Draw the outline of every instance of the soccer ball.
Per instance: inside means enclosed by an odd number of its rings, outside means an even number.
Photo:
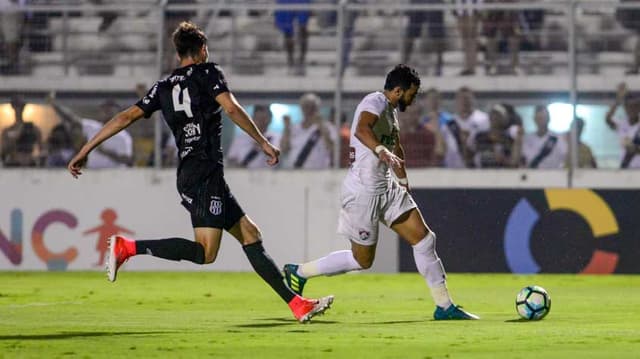
[[[551,305],[551,299],[546,290],[540,286],[532,285],[533,286],[528,286],[519,291],[516,297],[516,310],[521,317],[528,320],[541,320],[549,313]]]

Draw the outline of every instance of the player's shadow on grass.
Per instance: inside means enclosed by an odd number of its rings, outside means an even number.
[[[361,324],[372,325],[387,325],[398,324],[402,324],[421,323],[429,321],[427,320],[398,320],[396,321],[391,321],[375,322],[371,322],[363,323]]]
[[[295,320],[282,318],[260,318],[259,320],[266,321],[270,321],[267,323],[261,323],[239,324],[234,327],[247,328],[270,328],[283,326],[294,325],[300,325]],[[326,324],[334,324],[338,321],[324,320],[316,318],[311,320],[311,324],[315,325]]]
[[[46,334],[17,335],[0,335],[0,341],[5,340],[48,340],[67,339],[85,337],[100,337],[132,335],[162,334],[173,333],[169,331],[137,331],[133,332],[66,332]]]
[[[522,318],[518,319],[505,320],[505,323],[524,323],[539,322],[534,320],[529,320]]]

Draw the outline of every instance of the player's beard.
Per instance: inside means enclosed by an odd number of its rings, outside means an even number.
[[[407,108],[407,104],[405,102],[403,98],[400,98],[398,102],[398,110],[401,112],[405,112],[406,108]]]

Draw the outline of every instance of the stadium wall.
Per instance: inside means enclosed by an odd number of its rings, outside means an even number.
[[[105,250],[106,237],[114,231],[131,232],[135,238],[192,237],[189,217],[179,203],[173,170],[90,170],[77,181],[62,170],[3,170],[0,174],[0,270],[101,270],[100,253]],[[507,220],[521,198],[528,198],[534,207],[551,191],[567,188],[570,182],[566,171],[475,171],[429,169],[411,171],[410,176],[416,199],[422,208],[427,220],[439,234],[439,250],[453,271],[531,271],[532,267],[512,267],[506,261],[502,241],[504,232],[501,220]],[[245,210],[261,227],[267,248],[278,264],[312,259],[333,250],[348,248],[348,244],[335,236],[343,170],[317,171],[254,171],[230,170],[225,173],[233,191]],[[638,214],[640,171],[578,171],[571,177],[572,187],[598,189],[592,192],[612,209],[625,245],[600,248],[606,253],[610,249],[627,251],[631,259],[640,254],[634,220]],[[217,262],[206,267],[184,262],[169,262],[142,256],[126,264],[128,270],[200,270],[251,271],[238,243],[226,235]],[[383,272],[411,270],[412,257],[405,255],[392,231],[382,230],[378,253],[373,270]],[[465,248],[465,253],[484,253],[490,248],[486,264],[450,259],[457,248]],[[481,241],[469,241],[459,233],[479,233],[478,222],[496,230],[474,237],[497,241],[492,248]],[[567,271],[581,271],[585,261],[571,261]],[[579,202],[587,218],[594,202]],[[578,224],[574,225],[580,235],[586,234],[578,212]],[[621,267],[626,272],[640,272],[635,264]],[[559,247],[566,250],[561,255],[572,256],[566,243]],[[570,195],[580,195],[586,190],[570,190]],[[592,218],[602,217],[599,211]],[[516,225],[514,234],[521,233]]]

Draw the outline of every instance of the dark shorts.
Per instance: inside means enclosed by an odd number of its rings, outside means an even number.
[[[222,174],[222,169],[204,179],[197,184],[188,188],[178,188],[182,201],[182,205],[190,212],[193,228],[200,227],[219,228],[228,230],[236,224],[245,214],[235,198],[232,194]]]
[[[300,10],[277,10],[274,14],[276,27],[281,31],[287,36],[292,36],[294,32],[294,21],[297,19],[299,25],[306,25],[309,19],[310,15],[310,11]],[[312,1],[308,0],[278,0],[277,3],[280,4],[308,4]]]

